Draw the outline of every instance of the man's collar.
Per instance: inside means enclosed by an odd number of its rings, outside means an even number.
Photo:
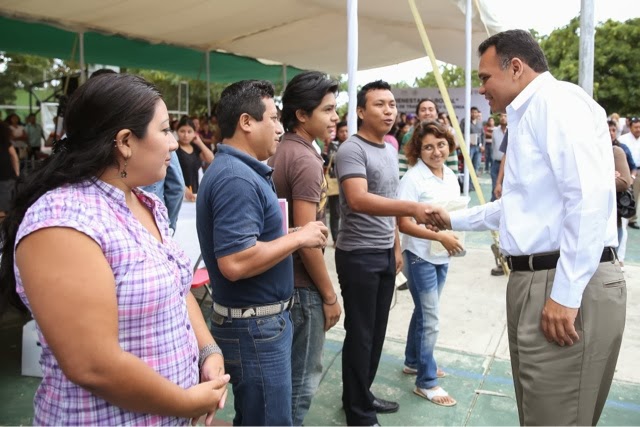
[[[222,143],[218,145],[218,152],[232,156],[237,158],[247,165],[253,169],[260,175],[265,176],[269,176],[273,173],[273,169],[269,166],[243,151],[236,148],[227,144]]]
[[[556,80],[549,71],[540,74],[533,79],[520,93],[511,103],[508,107],[509,107],[516,111],[520,110],[540,87],[549,82]]]

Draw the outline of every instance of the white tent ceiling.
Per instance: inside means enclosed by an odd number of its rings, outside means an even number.
[[[347,33],[346,0],[238,0],[234,1],[190,0],[172,1],[148,0],[0,0],[0,14],[10,17],[52,23],[67,29],[96,31],[161,43],[192,47],[201,50],[220,50],[295,66],[299,68],[321,70],[332,74],[345,73],[347,69]],[[425,56],[408,3],[403,0],[360,0],[359,5],[359,70],[393,64]],[[438,60],[461,66],[465,64],[465,43],[464,0],[416,0],[417,5]],[[476,0],[472,24],[473,30],[472,40],[474,48],[489,35],[503,30],[490,8],[491,0]],[[477,58],[473,54],[475,67]]]

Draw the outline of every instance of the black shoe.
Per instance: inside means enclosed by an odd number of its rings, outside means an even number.
[[[403,290],[407,290],[408,288],[407,282],[406,282],[402,284],[397,287],[397,289],[401,291]]]
[[[374,398],[373,403],[374,408],[377,413],[393,413],[399,411],[399,405],[397,402],[393,402],[378,398]]]
[[[630,222],[629,221],[628,226],[634,229],[640,229],[640,226],[636,223],[638,222]]]
[[[502,267],[500,266],[499,266],[492,269],[491,270],[491,275],[494,276],[502,276],[504,275],[504,271]]]

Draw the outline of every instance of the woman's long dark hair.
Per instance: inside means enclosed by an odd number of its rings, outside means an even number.
[[[155,87],[140,77],[126,74],[103,74],[91,78],[74,92],[68,103],[64,120],[67,138],[54,144],[54,153],[43,162],[42,166],[20,182],[14,205],[0,226],[0,241],[2,245],[2,259],[0,265],[0,315],[6,310],[8,303],[24,310],[23,305],[16,292],[16,283],[14,271],[14,249],[18,229],[28,209],[46,192],[64,185],[77,183],[100,176],[109,166],[119,166],[114,147],[114,140],[118,132],[123,129],[128,129],[140,139],[146,135],[148,125],[154,116],[157,102],[161,99],[161,95]]]

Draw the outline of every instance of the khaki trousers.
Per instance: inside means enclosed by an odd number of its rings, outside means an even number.
[[[625,323],[627,290],[625,280],[617,263],[601,263],[584,291],[582,303],[574,325],[581,339],[572,346],[560,346],[546,341],[540,326],[542,308],[550,294],[556,270],[513,272],[509,278],[507,290],[507,316],[510,353],[520,425],[596,425],[600,416],[610,388],[619,352]]]

